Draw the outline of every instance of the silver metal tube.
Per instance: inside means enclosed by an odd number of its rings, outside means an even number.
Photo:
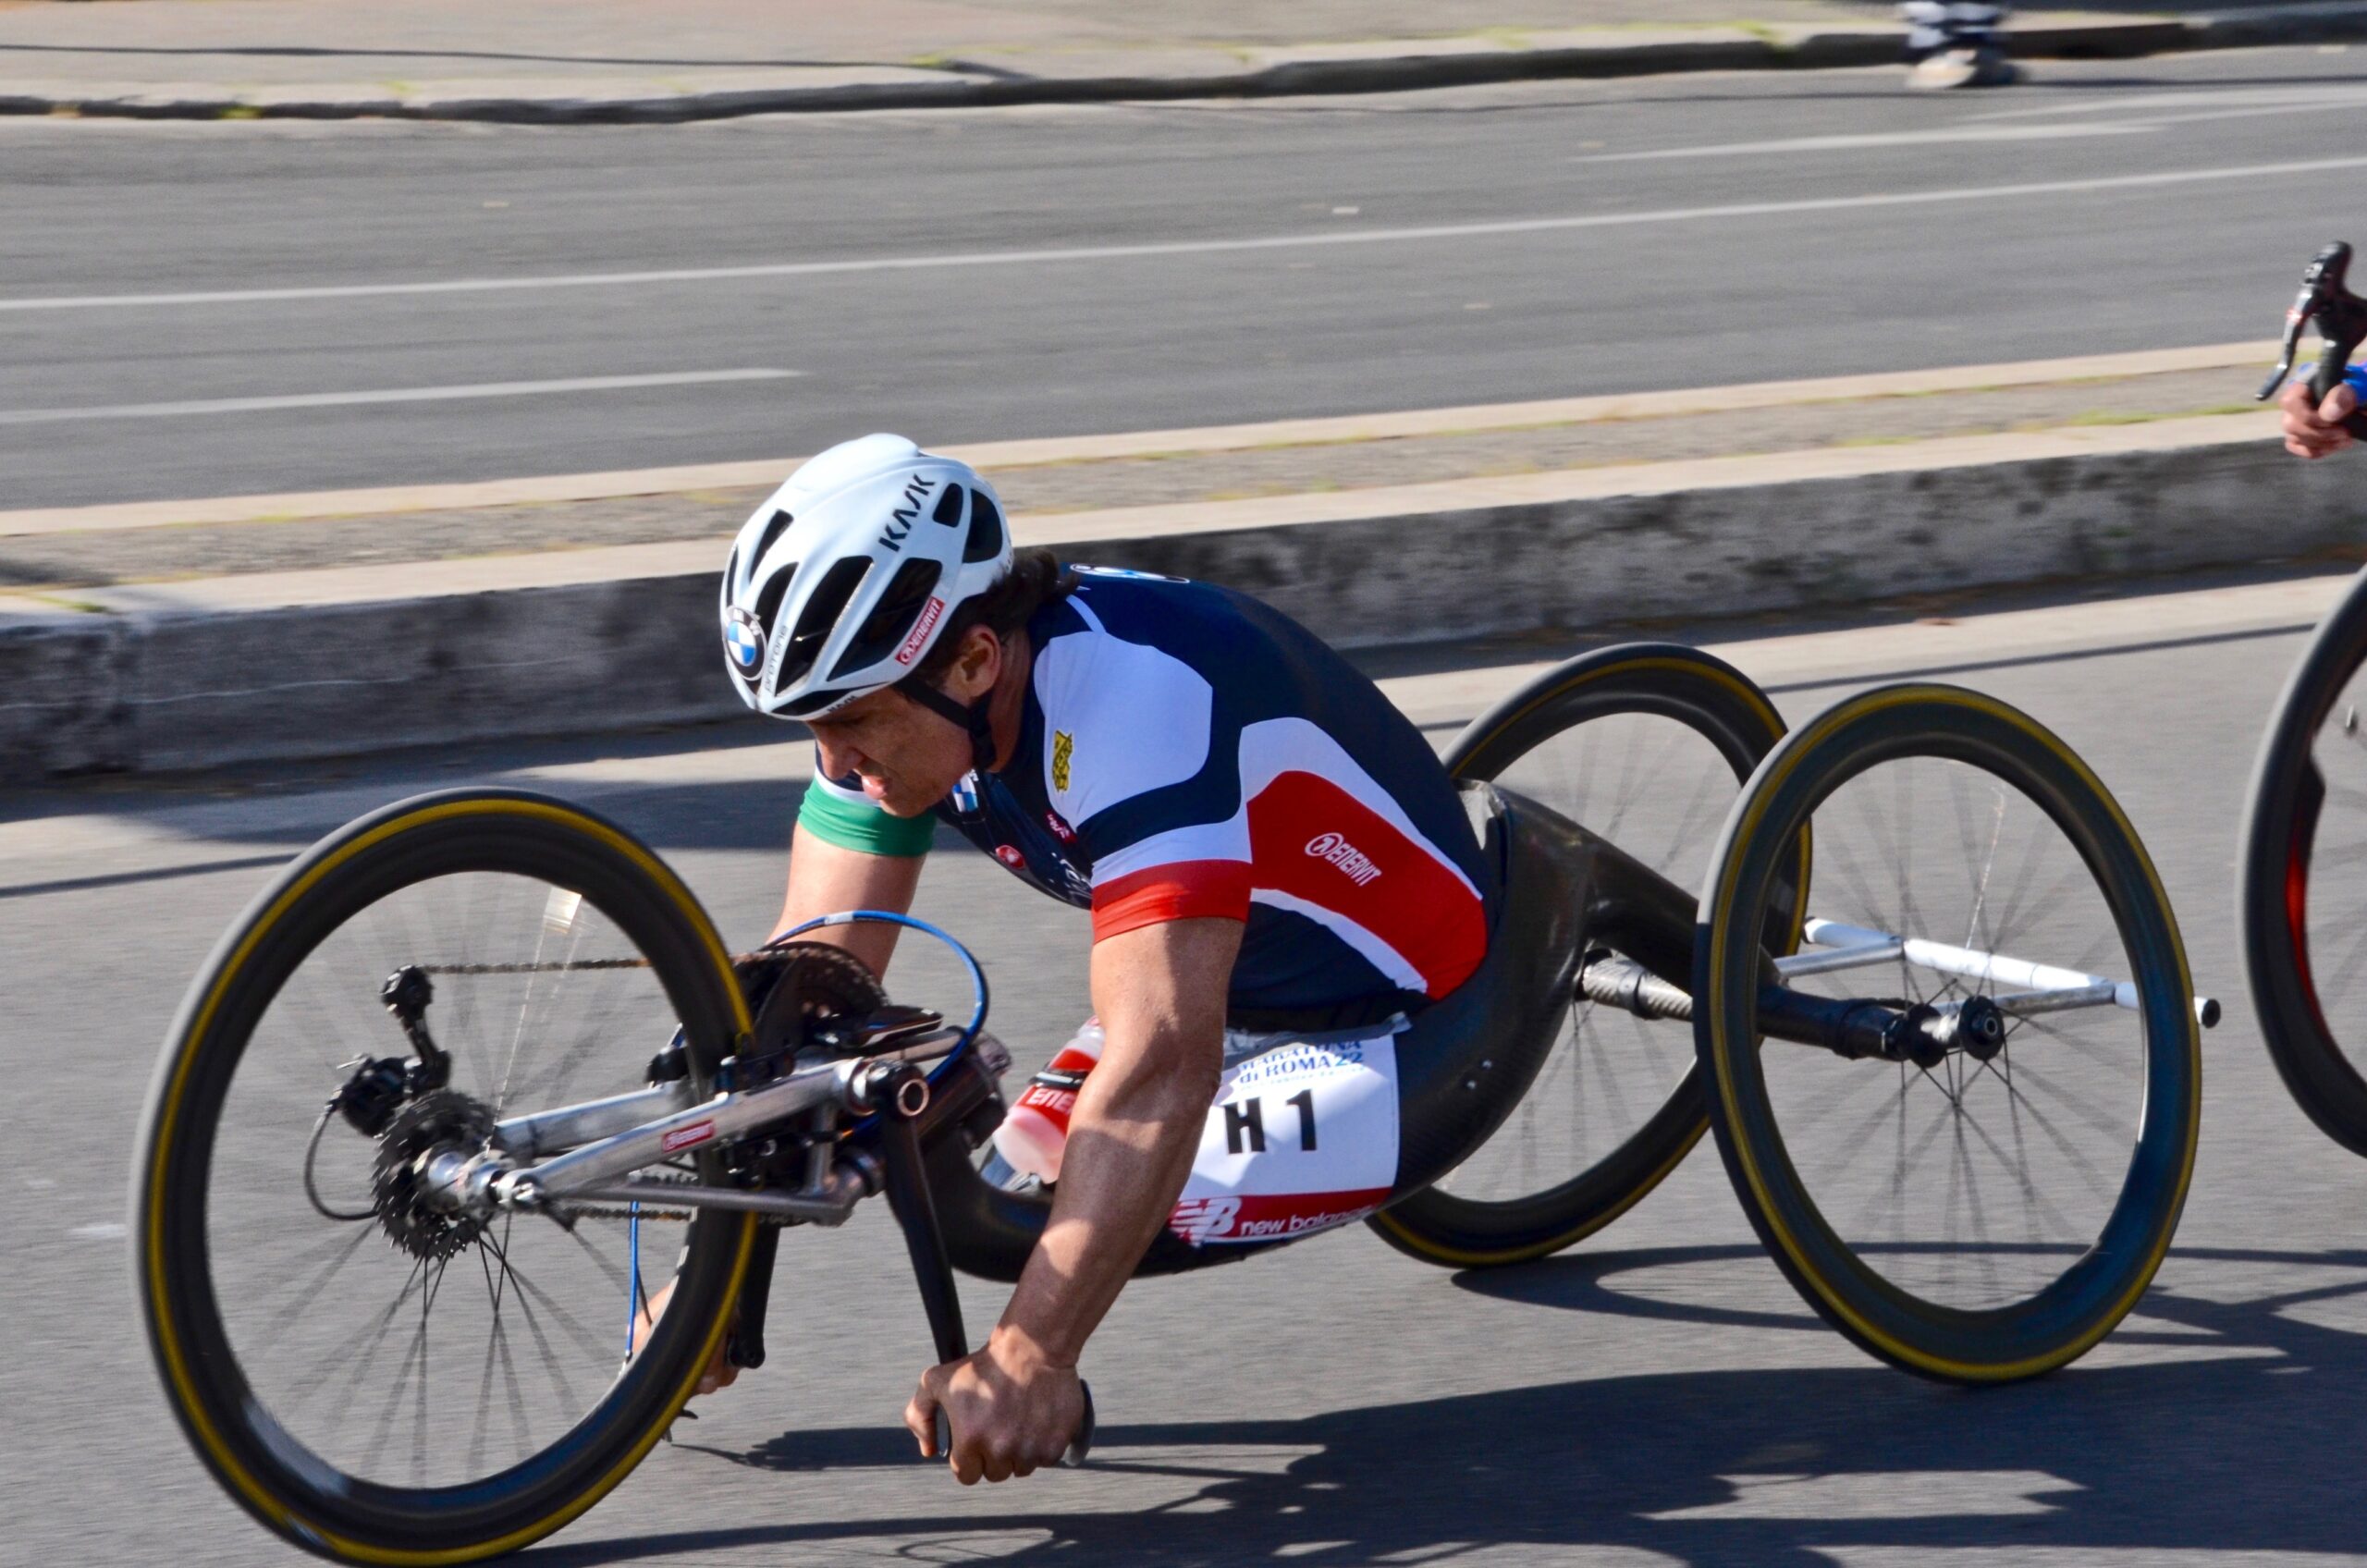
[[[1806,951],[1774,960],[1778,974],[1786,978],[1834,972],[1887,962],[1900,956],[1904,944],[1895,937],[1884,941],[1832,948],[1819,951]]]
[[[635,1202],[656,1207],[706,1207],[831,1224],[843,1220],[870,1191],[859,1174],[842,1166],[833,1170],[823,1193],[740,1190],[644,1181],[607,1182],[577,1187],[565,1195],[574,1201],[605,1203]]]
[[[509,1118],[496,1125],[493,1145],[515,1160],[528,1160],[552,1155],[621,1133],[691,1103],[692,1091],[687,1079],[589,1102]]]
[[[498,1185],[506,1201],[520,1201],[528,1188],[542,1196],[561,1197],[710,1143],[733,1139],[833,1100],[844,1093],[849,1071],[860,1061],[836,1061],[802,1069],[764,1088],[715,1098],[504,1177]]]
[[[1892,944],[1895,955],[1919,967],[1978,981],[2025,986],[2040,992],[2084,990],[2098,986],[2111,986],[2113,1004],[2134,1011],[2140,1005],[2135,984],[1916,937],[1906,937],[1813,917],[1804,924],[1804,939],[1814,945],[1851,955],[1868,954],[1880,945]],[[2198,996],[2193,1002],[2196,1015],[2205,1027],[2214,1026],[2221,1013],[2216,999]]]

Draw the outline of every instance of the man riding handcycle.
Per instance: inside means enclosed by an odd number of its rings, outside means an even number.
[[[694,1395],[761,1363],[779,1237],[889,1197],[937,1342],[904,1421],[963,1481],[1028,1474],[1090,1439],[1083,1349],[1129,1279],[1238,1259],[1363,1218],[1403,1252],[1453,1268],[1512,1264],[1562,1250],[1618,1218],[1711,1127],[1755,1229],[1809,1304],[1868,1351],[1923,1375],[1976,1382],[2031,1376],[2076,1358],[2130,1310],[2166,1251],[2194,1158],[2197,1008],[2160,881],[2112,798],[2058,739],[2005,704],[1948,686],[1885,686],[1846,699],[1789,736],[1766,696],[1722,661],[1674,644],[1609,647],[1538,673],[1439,756],[1372,682],[1285,616],[1230,590],[1017,551],[991,486],[963,464],[877,435],[813,459],[752,517],[732,547],[720,602],[727,668],[752,707],[805,724],[817,744],[774,940],[735,962],[671,869],[613,824],[539,795],[466,790],[405,802],[350,825],[294,864],[231,930],[190,993],[161,1062],[134,1178],[142,1310],[176,1415],[232,1495],[288,1538],[351,1561],[443,1562],[511,1550],[565,1525],[632,1471]],[[1007,1113],[980,970],[968,1022],[888,1002],[878,979],[912,916],[923,854],[941,825],[1092,919],[1091,1023]],[[1016,1282],[986,1345],[968,1350],[954,1272]],[[616,1301],[624,1351],[595,1320]],[[645,1236],[680,1237],[669,1271]]]

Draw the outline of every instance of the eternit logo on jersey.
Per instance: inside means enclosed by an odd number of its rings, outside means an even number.
[[[1307,855],[1328,862],[1340,869],[1361,888],[1379,878],[1382,872],[1378,865],[1338,833],[1327,831],[1309,840],[1306,847]]]

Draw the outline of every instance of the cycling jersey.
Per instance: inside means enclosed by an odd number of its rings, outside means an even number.
[[[1027,625],[1034,655],[1017,748],[1000,771],[966,776],[935,814],[1033,886],[1093,913],[1096,940],[1167,920],[1214,915],[1246,922],[1229,996],[1229,1014],[1245,1027],[1344,1027],[1414,1010],[1453,990],[1483,958],[1496,885],[1453,785],[1419,733],[1372,683],[1306,630],[1259,602],[1218,586],[1135,573],[1080,568],[1077,591],[1042,608]],[[927,846],[929,819],[897,821],[863,795],[856,780],[815,778],[800,821],[821,839],[875,852],[918,853]]]

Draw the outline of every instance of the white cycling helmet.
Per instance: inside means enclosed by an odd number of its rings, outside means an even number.
[[[925,657],[957,608],[998,582],[1010,569],[1013,550],[995,492],[967,463],[922,451],[906,438],[881,433],[840,444],[807,460],[751,517],[739,533],[725,570],[720,608],[727,667],[742,699],[762,713],[799,719],[816,718],[899,680]]]

